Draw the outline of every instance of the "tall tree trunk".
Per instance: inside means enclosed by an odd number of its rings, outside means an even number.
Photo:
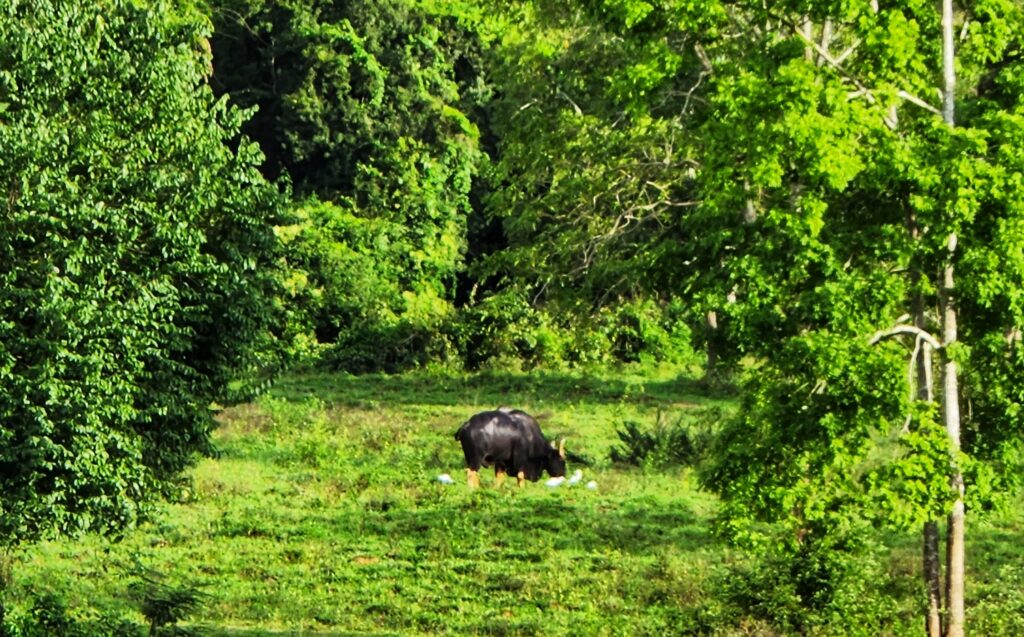
[[[964,637],[965,537],[964,482],[956,460],[952,458],[951,484],[956,498],[948,518],[947,543],[947,637]],[[949,347],[957,342],[957,314],[954,297],[954,269],[952,261],[956,243],[956,235],[952,234],[949,241],[949,261],[944,269],[942,296],[943,316],[943,401],[945,424],[953,454],[960,450],[960,414],[958,394],[958,374],[957,363],[949,354]]]
[[[809,15],[806,15],[802,17],[799,28],[803,34],[804,41],[806,42],[804,49],[804,56],[807,61],[813,61],[815,56],[815,52],[813,48],[809,43],[813,41],[814,33],[814,25]]]
[[[957,363],[949,351],[957,340],[957,313],[954,284],[954,264],[957,236],[954,232],[949,235],[947,261],[944,269],[941,295],[943,332],[943,409],[946,428],[954,454],[959,451],[961,442]],[[955,492],[956,498],[949,516],[947,535],[947,637],[964,637],[965,539],[964,482],[955,458],[952,465],[951,486]],[[954,16],[952,0],[942,0],[943,70],[943,119],[949,127],[955,126],[955,92],[956,86],[953,24]]]
[[[933,520],[925,523],[923,531],[923,553],[924,575],[928,600],[928,609],[926,619],[926,637],[942,637],[941,614],[941,579],[939,553],[939,534],[938,523]]]
[[[949,516],[947,535],[947,606],[948,613],[946,637],[963,637],[965,633],[965,508],[962,496],[956,500]],[[959,487],[962,493],[963,484],[961,479]]]
[[[717,313],[715,310],[709,310],[706,314],[706,329],[705,333],[706,337],[706,356],[707,354],[705,377],[708,383],[713,381],[716,370],[718,354],[717,347],[718,330]]]
[[[945,123],[951,127],[955,125],[955,92],[956,86],[955,65],[955,55],[953,25],[954,16],[952,0],[942,0],[942,27],[943,49],[943,78],[944,82],[943,93],[943,104],[942,113]]]
[[[941,578],[941,570],[939,554],[939,530],[937,521],[931,519],[923,525],[923,570],[928,602],[926,621],[926,637],[942,637],[941,611],[942,607]],[[935,400],[932,382],[932,367],[931,345],[919,339],[917,348],[916,371],[916,400],[931,403]],[[927,329],[924,300],[920,291],[915,289],[913,303],[914,326],[923,331]],[[915,240],[919,239],[919,230],[912,214],[907,221],[911,235]],[[920,272],[915,272],[915,288],[920,278]]]

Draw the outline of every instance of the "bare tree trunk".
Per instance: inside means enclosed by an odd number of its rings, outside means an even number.
[[[938,523],[934,521],[925,522],[923,533],[923,556],[924,572],[928,601],[928,610],[926,618],[926,637],[942,637],[941,616],[941,579],[939,553],[939,534]]]
[[[713,310],[709,310],[706,314],[706,352],[707,356],[705,377],[710,382],[713,377],[716,370],[717,360],[718,355],[716,342],[718,325],[717,320],[717,312]]]
[[[804,41],[808,43],[811,42],[814,34],[814,26],[813,22],[809,16],[806,15],[801,18],[800,29],[803,34]],[[807,61],[811,61],[814,59],[815,53],[812,47],[808,44],[805,47],[804,56]]]
[[[955,90],[956,86],[955,65],[955,55],[953,25],[954,14],[952,0],[942,0],[943,75],[944,82],[943,93],[943,105],[942,112],[944,122],[951,127],[955,125]]]
[[[962,497],[957,499],[949,516],[947,535],[947,603],[948,615],[946,637],[963,637],[965,633],[965,597],[964,593],[965,583],[965,509]],[[962,479],[959,487],[963,490]]]
[[[915,350],[915,359],[913,363],[915,367],[916,392],[914,396],[916,400],[930,403],[934,402],[934,394],[932,368],[932,347],[926,340],[918,337],[918,344]],[[912,282],[915,289],[912,300],[912,309],[913,325],[922,333],[927,333],[929,327],[927,322],[925,301],[920,290],[922,275],[918,267],[912,267]],[[909,212],[906,221],[907,228],[912,240],[916,242],[920,240],[921,234],[914,212]]]
[[[949,252],[943,274],[942,294],[943,352],[943,409],[946,428],[954,454],[959,451],[961,445],[957,363],[949,352],[957,340],[957,313],[954,284],[954,261],[957,239],[956,233],[950,233],[947,246]],[[964,600],[965,576],[965,518],[963,477],[954,457],[951,485],[955,492],[956,498],[949,516],[947,535],[947,637],[963,637],[965,628]],[[954,19],[953,0],[942,0],[943,76],[943,119],[948,126],[955,127],[955,93],[956,85],[953,23]]]
[[[927,637],[942,637],[941,614],[942,603],[941,586],[941,571],[939,555],[939,536],[938,523],[933,519],[924,524],[923,539],[923,573],[925,581],[928,601],[926,624]],[[932,403],[933,395],[931,373],[931,346],[927,343],[921,343],[921,350],[917,363],[917,377],[918,399]],[[914,300],[921,305],[920,313],[915,316],[915,324],[920,320],[922,329],[924,321],[923,303],[919,298]]]
[[[923,572],[928,602],[926,621],[926,637],[942,637],[941,610],[942,610],[941,571],[939,552],[939,530],[937,521],[931,519],[923,525]],[[919,338],[916,362],[916,400],[932,403],[934,399],[931,368],[932,364],[931,346]],[[924,299],[919,291],[915,291],[913,302],[913,318],[915,327],[923,331],[927,330]],[[917,240],[920,234],[914,216],[910,215],[908,219],[908,226],[912,237]],[[915,288],[920,278],[920,272],[914,272]]]
[[[833,36],[833,24],[831,19],[827,18],[823,23],[819,47],[824,53],[818,56],[816,63],[819,67],[826,63],[825,54],[830,54],[830,50]]]
[[[947,580],[946,593],[948,615],[946,637],[963,637],[965,617],[964,605],[965,567],[965,531],[964,488],[963,477],[953,457],[952,466],[951,487],[955,490],[956,499],[949,515],[947,534]],[[953,297],[954,287],[954,269],[951,261],[956,246],[956,235],[952,234],[949,241],[950,261],[944,269],[942,296],[943,316],[943,401],[945,424],[953,453],[960,451],[960,414],[958,392],[958,374],[957,363],[948,353],[949,347],[957,341],[957,312]]]

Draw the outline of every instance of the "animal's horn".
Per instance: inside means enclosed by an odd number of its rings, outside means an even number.
[[[558,450],[559,455],[563,460],[566,459],[565,446],[565,438],[562,438],[559,443]]]

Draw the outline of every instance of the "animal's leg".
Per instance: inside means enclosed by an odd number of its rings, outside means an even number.
[[[479,474],[477,470],[471,468],[467,468],[467,483],[469,488],[478,488],[480,485]]]
[[[519,487],[523,487],[525,483],[525,475],[524,471],[519,471],[517,474],[517,483]]]
[[[501,487],[505,480],[507,475],[503,469],[496,469],[496,473],[495,484],[497,487]]]

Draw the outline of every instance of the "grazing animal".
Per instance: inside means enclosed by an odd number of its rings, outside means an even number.
[[[566,471],[564,441],[556,448],[545,439],[536,420],[521,410],[503,407],[496,410],[477,413],[462,425],[455,434],[455,439],[461,443],[467,467],[467,482],[472,489],[479,486],[479,470],[481,466],[495,466],[496,485],[501,485],[508,474],[516,475],[518,485],[523,486],[525,480],[537,481],[544,470],[553,477],[563,477]]]

